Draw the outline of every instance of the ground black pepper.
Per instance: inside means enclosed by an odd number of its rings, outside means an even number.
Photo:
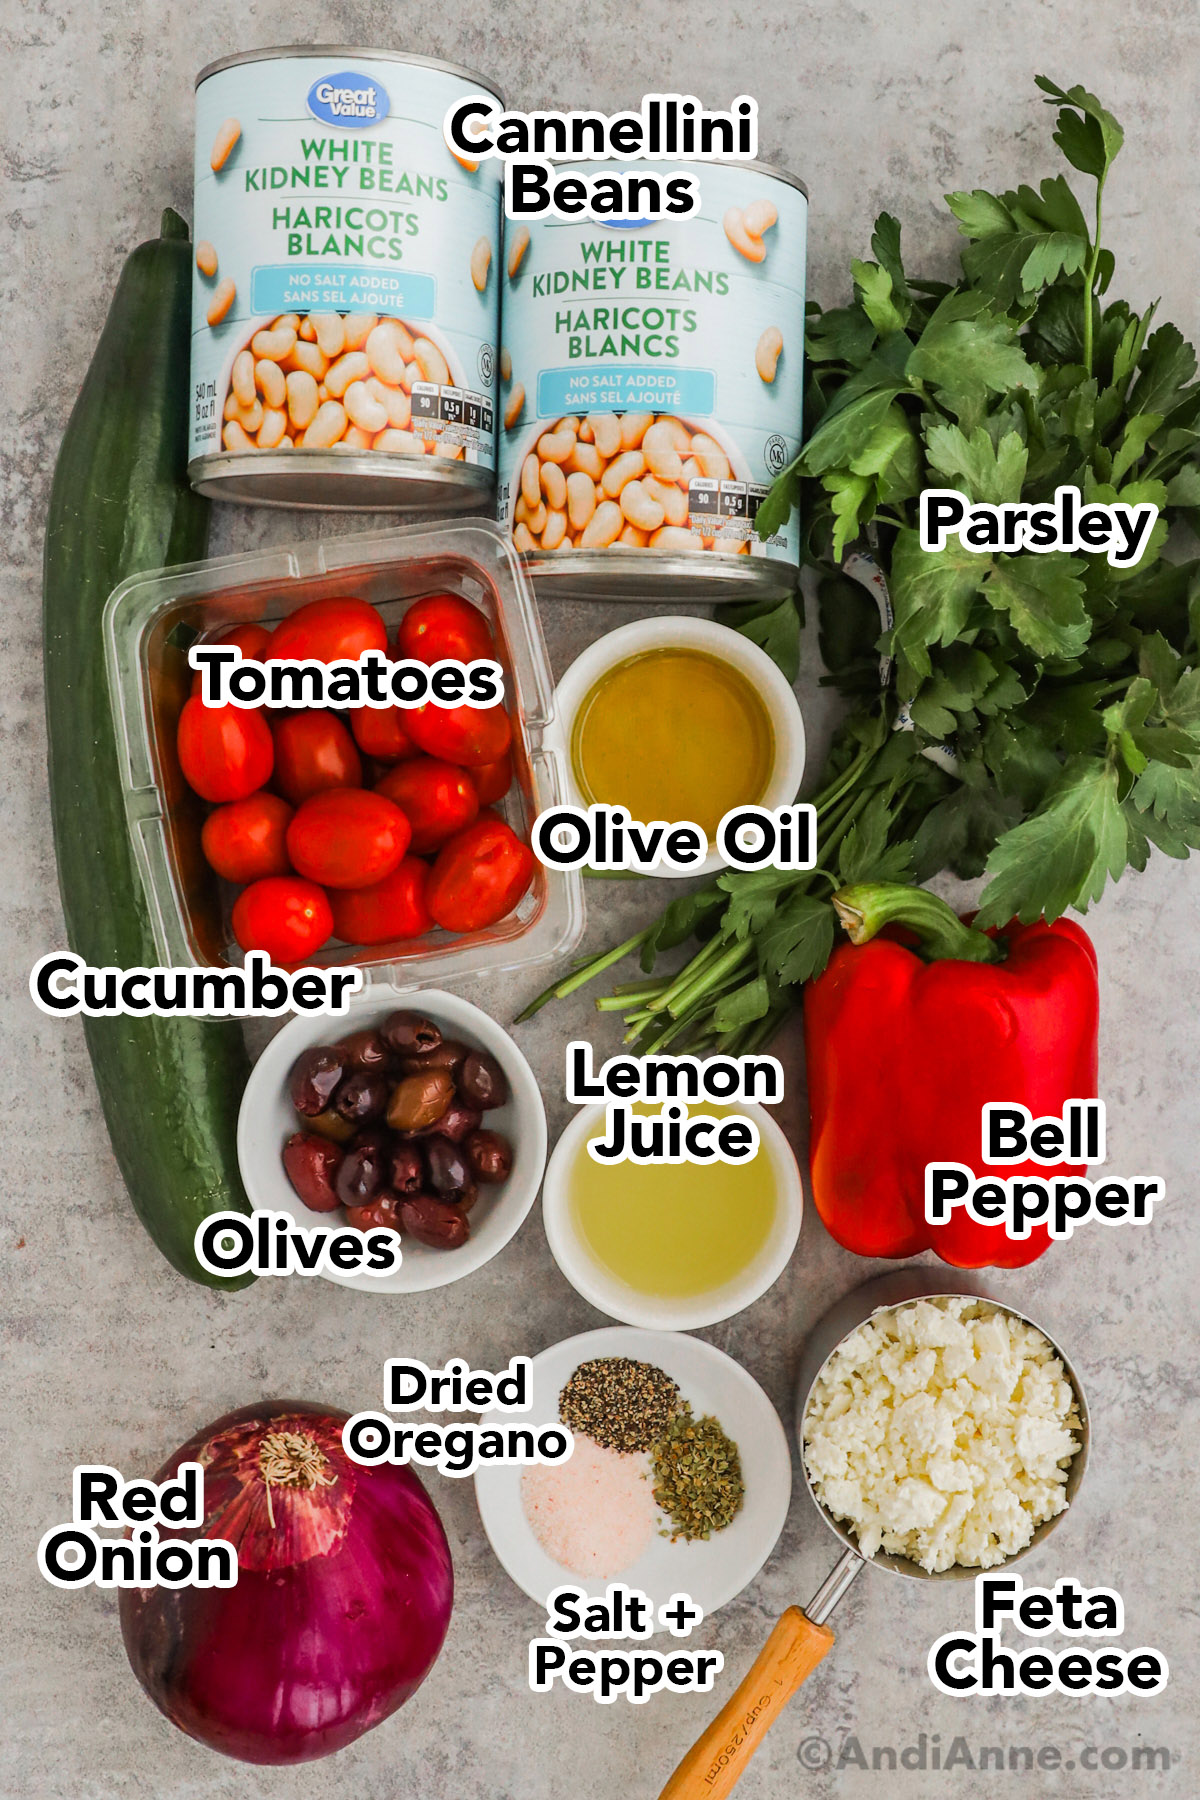
[[[606,1448],[625,1454],[651,1450],[665,1435],[681,1404],[678,1385],[657,1366],[625,1357],[608,1357],[585,1362],[576,1369],[560,1392],[559,1411],[562,1422]]]

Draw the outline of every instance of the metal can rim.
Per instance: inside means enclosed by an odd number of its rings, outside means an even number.
[[[424,499],[407,501],[408,508],[437,512],[441,503],[429,490],[458,491],[467,505],[494,488],[494,475],[483,465],[457,463],[446,459],[407,457],[372,451],[352,453],[312,449],[279,455],[268,451],[242,452],[216,451],[192,458],[187,465],[187,479],[194,490],[210,497],[299,510],[393,511],[393,507],[384,500],[382,488],[420,482],[426,491]],[[356,480],[369,480],[379,490],[362,499],[340,498],[336,485],[318,500],[301,500],[289,495],[272,496],[260,493],[250,500],[242,493],[220,495],[219,491],[226,483],[237,483],[256,474],[266,483],[275,478],[298,477],[303,470],[313,477],[330,477],[348,486]],[[395,510],[406,510],[398,492]]]
[[[799,191],[808,202],[810,197],[807,185],[801,178],[777,165],[759,160],[747,160],[732,158],[709,158],[702,161],[699,166],[704,166],[704,162],[716,163],[720,166],[745,168],[771,177]]]
[[[195,79],[195,90],[211,77],[228,69],[264,60],[298,60],[303,58],[345,56],[394,62],[439,71],[473,82],[504,106],[508,104],[506,96],[493,80],[468,67],[442,59],[405,52],[357,45],[320,43],[311,45],[276,45],[232,54],[205,65]]]

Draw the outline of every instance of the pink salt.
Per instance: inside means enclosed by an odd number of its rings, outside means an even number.
[[[643,1454],[622,1454],[599,1445],[577,1431],[571,1458],[558,1465],[533,1465],[523,1474],[521,1491],[524,1510],[538,1541],[553,1559],[573,1574],[607,1579],[616,1576],[636,1562],[650,1543],[657,1515],[649,1474],[649,1458]]]

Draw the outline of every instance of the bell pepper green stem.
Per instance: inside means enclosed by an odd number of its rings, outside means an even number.
[[[999,962],[1003,956],[1003,945],[965,923],[944,900],[925,889],[897,883],[864,883],[842,888],[833,895],[833,903],[840,922],[855,945],[867,944],[887,925],[901,925],[913,931],[919,938],[921,955],[931,961],[947,959],[974,962]]]
[[[162,212],[160,224],[160,237],[166,240],[189,240],[189,228],[182,216],[171,207],[167,207]]]

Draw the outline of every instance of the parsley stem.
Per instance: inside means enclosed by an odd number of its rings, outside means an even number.
[[[871,799],[869,789],[856,796],[842,814],[834,830],[823,841],[822,850],[827,858],[829,853],[844,837],[857,816]]]
[[[516,1024],[532,1017],[552,999],[563,999],[641,946],[653,928],[648,927],[615,947],[583,961],[581,965],[561,981],[545,989],[516,1016]]]
[[[1086,375],[1090,379],[1093,373],[1094,293],[1101,249],[1102,197],[1107,167],[1097,177],[1093,239],[1085,279],[1085,312],[1083,324],[1083,350]]]
[[[854,760],[814,801],[814,810],[819,817],[837,803],[857,782],[863,772],[872,760],[875,752],[864,748]]]
[[[727,946],[715,962],[695,973],[690,981],[683,984],[666,1003],[666,1008],[677,1020],[682,1018],[697,999],[708,993],[755,953],[748,940]],[[694,965],[688,965],[689,970],[693,969]]]

